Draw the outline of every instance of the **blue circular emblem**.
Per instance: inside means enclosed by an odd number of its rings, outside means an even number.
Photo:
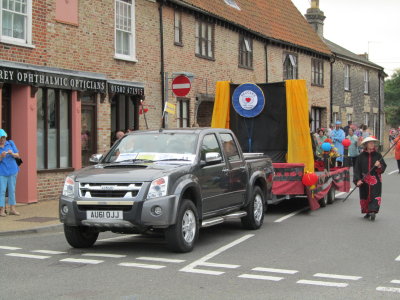
[[[261,113],[263,109],[265,104],[265,100],[264,95],[260,87],[254,84],[246,83],[237,87],[233,93],[232,98],[232,103],[235,110],[241,117],[251,118],[255,117]]]

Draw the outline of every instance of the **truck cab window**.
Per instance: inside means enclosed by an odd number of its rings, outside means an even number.
[[[217,152],[221,154],[221,150],[216,137],[215,134],[209,134],[204,137],[201,148],[201,159],[204,160],[205,160],[206,153],[213,152]]]
[[[240,160],[240,157],[238,149],[236,144],[231,134],[220,134],[223,145],[224,151],[226,154],[229,161],[231,161]]]

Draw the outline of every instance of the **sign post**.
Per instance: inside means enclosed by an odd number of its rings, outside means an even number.
[[[191,84],[190,80],[187,76],[183,75],[178,75],[180,76],[175,77],[172,82],[172,90],[176,97],[184,97],[189,93],[191,88]]]

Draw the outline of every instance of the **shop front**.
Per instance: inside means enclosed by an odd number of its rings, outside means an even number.
[[[104,124],[110,124],[110,115],[98,115],[98,106],[106,98],[109,88],[106,76],[102,74],[76,71],[23,64],[0,60],[0,79],[1,125],[16,144],[23,160],[17,180],[16,196],[19,203],[31,203],[40,200],[53,199],[58,197],[67,173],[87,165],[90,155],[97,152],[97,127],[100,120]],[[143,84],[138,87],[143,90]]]

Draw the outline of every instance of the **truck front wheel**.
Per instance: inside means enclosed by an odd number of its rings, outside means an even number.
[[[265,207],[265,199],[263,191],[259,186],[254,187],[252,196],[249,203],[246,208],[247,215],[241,219],[242,224],[244,228],[253,230],[258,229],[262,226],[264,217]]]
[[[176,252],[190,252],[194,247],[195,241],[197,240],[199,232],[199,221],[198,217],[197,210],[193,202],[187,199],[184,199],[178,211],[176,224],[171,226],[166,229],[165,235],[168,248]]]
[[[88,227],[82,226],[69,226],[64,224],[64,233],[67,241],[72,247],[77,248],[87,248],[92,246],[96,241],[98,237],[99,234],[100,233]]]

